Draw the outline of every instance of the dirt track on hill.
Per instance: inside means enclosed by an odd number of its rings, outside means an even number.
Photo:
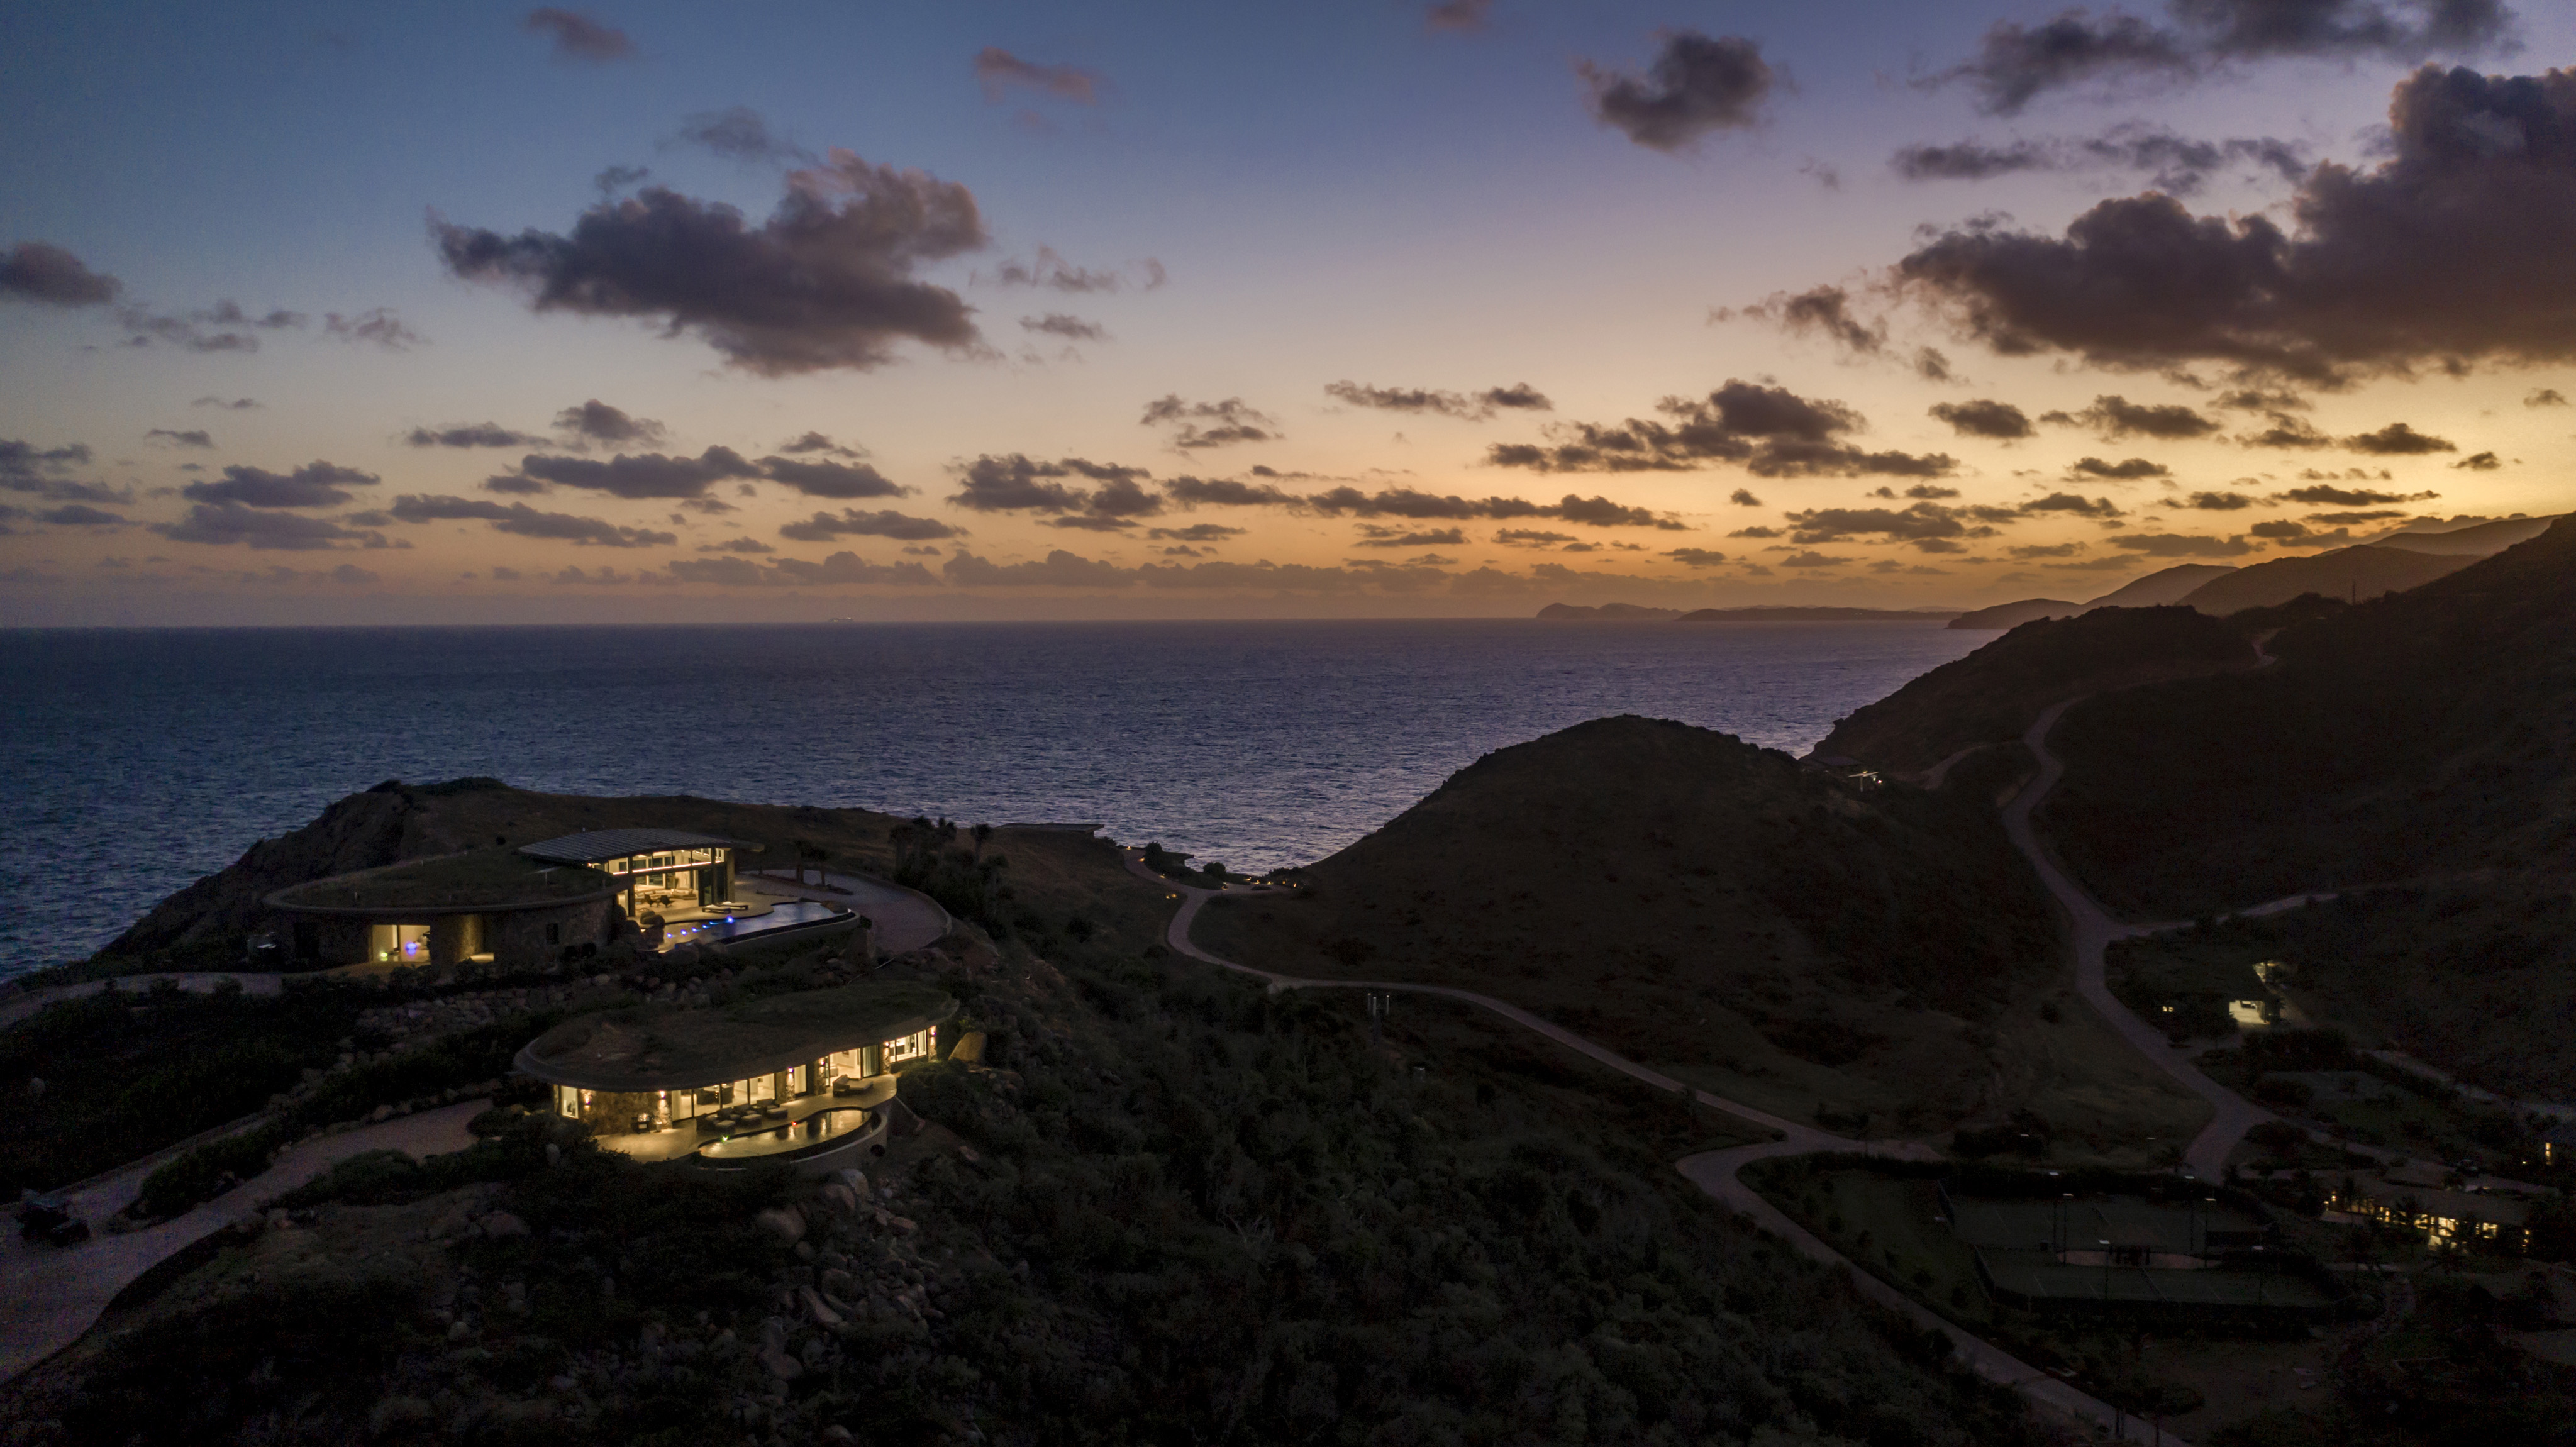
[[[1380,990],[1446,997],[1485,1009],[1606,1066],[1659,1089],[1690,1092],[1695,1100],[1775,1133],[1776,1140],[1686,1157],[1676,1167],[1704,1192],[1822,1265],[1844,1267],[1862,1295],[1948,1337],[1964,1362],[1986,1379],[2014,1388],[2036,1402],[2103,1428],[2117,1426],[2122,1440],[2189,1446],[2172,1432],[2161,1433],[1956,1326],[1860,1268],[1786,1216],[1738,1178],[1742,1167],[1755,1161],[1793,1155],[1861,1150],[1865,1145],[1681,1083],[1542,1018],[1493,997],[1451,987],[1403,982],[1304,978],[1266,971],[1234,962],[1194,945],[1190,929],[1205,902],[1221,893],[1240,895],[1288,892],[1267,887],[1212,889],[1184,884],[1150,870],[1131,851],[1126,862],[1130,871],[1183,901],[1165,933],[1170,948],[1189,958],[1261,980],[1272,990],[1319,988]],[[1868,1149],[1901,1159],[1939,1159],[1937,1151],[1916,1142],[1882,1142]]]

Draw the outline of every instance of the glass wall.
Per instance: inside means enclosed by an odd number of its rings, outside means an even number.
[[[425,964],[430,958],[430,925],[425,924],[374,924],[369,927],[369,959],[376,963]]]
[[[603,1135],[634,1130],[638,1117],[649,1118],[648,1130],[679,1126],[737,1107],[789,1104],[820,1097],[827,1101],[836,1080],[871,1078],[885,1073],[901,1062],[935,1057],[937,1032],[934,1027],[899,1039],[839,1051],[778,1071],[693,1088],[617,1094],[554,1086],[554,1109],[563,1116],[588,1122]]]

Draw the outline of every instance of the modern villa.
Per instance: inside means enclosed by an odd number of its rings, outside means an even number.
[[[692,1160],[722,1170],[765,1159],[785,1159],[813,1172],[834,1169],[883,1141],[900,1065],[936,1056],[938,1025],[955,1014],[958,1002],[932,987],[910,983],[866,982],[769,997],[712,1010],[649,1005],[573,1018],[521,1050],[513,1068],[551,1086],[554,1112],[587,1125],[600,1145],[645,1161]]]
[[[564,836],[517,848],[478,849],[338,875],[278,890],[262,901],[281,921],[267,938],[288,967],[425,966],[448,970],[465,962],[537,969],[613,939],[616,921],[631,921],[647,951],[687,942],[712,943],[845,924],[857,917],[843,906],[740,889],[736,861],[759,844],[675,830],[615,829]]]

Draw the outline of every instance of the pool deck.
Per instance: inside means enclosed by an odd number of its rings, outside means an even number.
[[[738,886],[848,907],[874,920],[876,948],[891,955],[928,947],[954,928],[945,909],[921,893],[871,877],[834,872],[823,875],[824,885],[802,884],[780,875],[746,872],[737,876]]]
[[[703,1124],[703,1117],[667,1129],[637,1134],[594,1134],[593,1139],[601,1146],[650,1164],[691,1157],[702,1147],[729,1134],[748,1134],[798,1122],[829,1109],[881,1108],[885,1100],[871,1100],[865,1095],[836,1096],[827,1092],[800,1097],[787,1103],[783,1119],[713,1129]],[[869,1077],[867,1084],[892,1083],[894,1076]]]

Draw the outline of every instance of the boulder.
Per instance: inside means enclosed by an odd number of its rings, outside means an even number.
[[[843,1213],[852,1213],[858,1209],[857,1197],[847,1186],[835,1181],[825,1185],[820,1192],[821,1197]]]
[[[801,1377],[805,1371],[804,1364],[782,1348],[764,1348],[759,1354],[759,1361],[781,1382],[791,1382]]]
[[[801,1298],[808,1314],[816,1324],[826,1327],[842,1325],[844,1318],[821,1300],[812,1287],[802,1288]]]
[[[523,1219],[510,1212],[495,1210],[481,1219],[480,1228],[485,1236],[493,1239],[526,1236],[530,1233],[530,1227]]]
[[[792,1244],[802,1241],[806,1233],[807,1225],[803,1215],[792,1207],[767,1209],[757,1213],[754,1219],[757,1224],[777,1235],[785,1243]]]

